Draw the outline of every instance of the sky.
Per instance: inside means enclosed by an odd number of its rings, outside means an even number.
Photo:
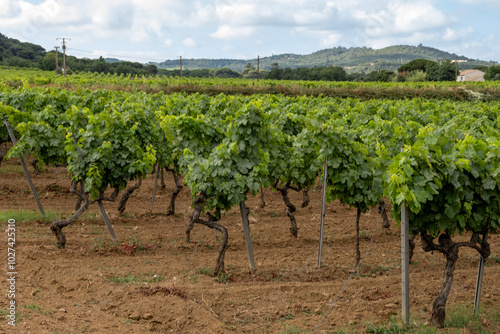
[[[320,50],[335,47],[371,47],[377,49],[393,45],[423,45],[475,59],[500,61],[500,0],[380,0],[374,1],[356,0],[111,0],[0,0],[0,32],[8,37],[41,45],[49,51],[62,44],[57,38],[67,38],[67,53],[78,57],[95,58],[101,56],[145,63],[182,58],[218,58],[252,59],[286,53],[307,54]]]

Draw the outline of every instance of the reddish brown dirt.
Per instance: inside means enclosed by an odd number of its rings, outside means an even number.
[[[280,194],[265,190],[266,208],[259,208],[259,198],[250,197],[247,203],[251,210],[250,219],[254,253],[258,270],[254,275],[250,274],[240,216],[236,208],[226,214],[220,221],[229,230],[229,247],[226,257],[228,280],[222,283],[205,274],[214,266],[219,245],[214,231],[198,225],[192,232],[192,243],[186,243],[184,232],[191,214],[189,190],[184,189],[179,196],[174,217],[164,215],[174,186],[171,175],[166,175],[167,189],[157,194],[153,214],[148,215],[154,179],[150,174],[139,190],[131,196],[124,217],[117,214],[118,201],[105,204],[120,244],[114,246],[95,205],[91,206],[87,214],[65,229],[67,249],[57,249],[53,235],[49,233],[49,224],[35,221],[17,222],[17,266],[16,299],[18,306],[17,333],[143,333],[148,332],[179,333],[282,333],[284,328],[299,328],[312,332],[348,279],[354,263],[354,230],[356,210],[336,203],[327,205],[322,268],[317,270],[318,241],[321,203],[319,190],[311,191],[311,204],[306,209],[300,209],[301,194],[292,194],[292,201],[298,205],[296,216],[299,227],[299,239],[294,239],[289,232],[289,222]],[[401,312],[400,259],[399,229],[393,220],[388,230],[382,229],[380,215],[373,209],[361,218],[361,253],[366,254],[359,273],[349,283],[320,326],[320,332],[334,332],[338,327],[361,333],[367,322],[382,323]],[[421,323],[429,320],[432,301],[441,289],[444,266],[443,255],[423,253],[418,239],[411,271],[411,316]],[[33,178],[45,211],[56,211],[65,217],[74,210],[76,197],[68,193],[69,179],[63,167],[57,175],[52,167]],[[3,164],[0,170],[0,210],[36,210],[36,205],[18,162],[13,160]],[[474,250],[462,249],[447,307],[473,305],[478,258]],[[500,264],[488,258],[484,276],[482,305],[488,310],[500,306]],[[496,235],[490,237],[493,255],[500,255],[500,237]],[[3,263],[7,262],[7,237],[5,233],[0,242]],[[14,330],[1,318],[0,333]],[[7,286],[6,274],[1,274],[0,285],[5,292]],[[0,308],[5,309],[7,301],[6,293],[2,292]],[[492,332],[500,332],[491,322],[485,326]],[[134,281],[127,283],[115,282],[127,279]]]

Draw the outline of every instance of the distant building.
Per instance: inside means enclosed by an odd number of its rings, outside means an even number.
[[[456,77],[458,78],[456,80],[457,82],[464,81],[485,81],[484,77],[485,73],[485,72],[478,70],[474,69],[472,70],[468,70],[460,71],[460,75]]]

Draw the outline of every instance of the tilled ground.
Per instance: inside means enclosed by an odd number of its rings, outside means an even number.
[[[302,194],[292,194],[292,200],[298,207],[296,214],[300,236],[296,239],[289,234],[289,222],[281,196],[267,189],[265,193],[266,207],[260,208],[260,198],[249,197],[251,232],[257,272],[250,274],[240,215],[236,208],[226,214],[220,221],[229,230],[229,248],[225,259],[227,275],[217,279],[210,276],[214,266],[219,244],[214,231],[198,225],[191,233],[191,243],[186,242],[185,231],[191,213],[189,189],[184,189],[178,197],[175,216],[165,216],[173,186],[172,175],[166,175],[166,189],[157,192],[153,215],[148,214],[155,177],[149,175],[139,190],[132,195],[124,215],[117,214],[118,201],[105,204],[120,244],[114,246],[95,204],[75,223],[64,229],[67,239],[67,249],[56,248],[54,236],[48,232],[50,224],[38,221],[16,222],[16,279],[17,325],[15,329],[20,333],[142,333],[146,332],[199,333],[273,333],[299,329],[313,331],[324,317],[318,332],[333,332],[340,328],[354,332],[363,332],[367,323],[384,323],[401,313],[400,232],[393,219],[389,229],[381,229],[381,219],[375,208],[361,217],[361,253],[365,256],[362,265],[328,312],[353,270],[355,249],[355,227],[356,210],[335,202],[327,205],[322,266],[317,268],[321,199],[319,190],[311,190],[311,205],[300,209]],[[432,302],[441,289],[445,261],[442,255],[422,252],[419,238],[411,267],[411,315],[418,323],[429,320]],[[76,197],[68,192],[69,179],[64,168],[46,168],[41,174],[33,178],[45,210],[66,217],[75,209]],[[18,161],[3,162],[0,168],[0,210],[36,210],[36,205]],[[464,306],[470,309],[473,304],[479,255],[473,250],[461,249],[452,290],[448,302],[449,309]],[[493,258],[486,261],[481,305],[487,310],[498,309],[500,302],[500,263],[500,238],[494,235],[490,237]],[[1,275],[0,285],[4,290],[0,306],[5,309],[8,301],[6,275]],[[7,263],[7,237],[6,232],[0,244],[3,262]],[[490,320],[484,319],[483,326],[492,332],[500,332]],[[6,320],[2,320],[0,332],[13,332]]]

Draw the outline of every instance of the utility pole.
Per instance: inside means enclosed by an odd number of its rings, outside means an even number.
[[[71,40],[70,38],[58,38],[55,40],[62,40],[63,58],[63,65],[64,77],[66,77],[66,67],[65,58],[66,44],[66,40],[72,41]]]
[[[182,56],[180,56],[180,76],[182,79]]]
[[[57,75],[58,63],[58,52],[59,46],[55,46],[56,52],[55,57],[56,55],[55,62],[55,72]]]

